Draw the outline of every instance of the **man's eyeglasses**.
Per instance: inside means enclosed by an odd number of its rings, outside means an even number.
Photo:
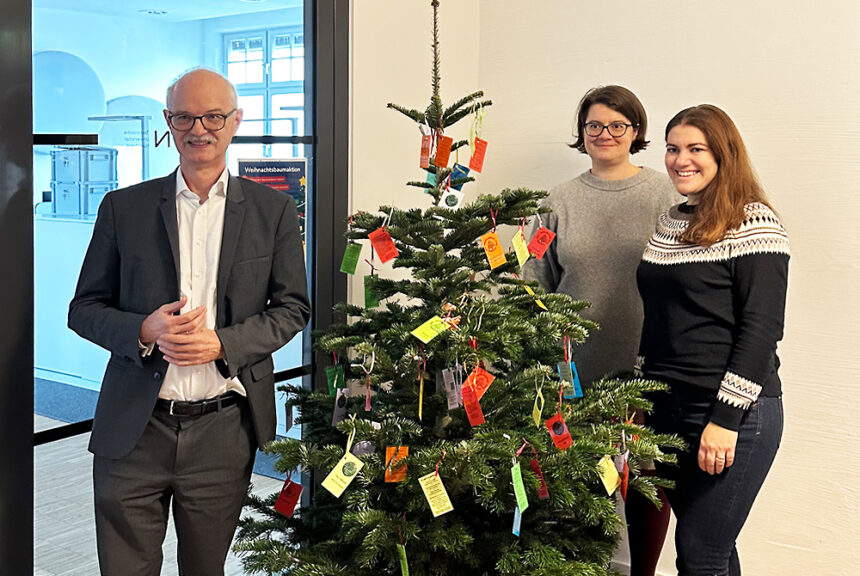
[[[591,137],[599,137],[605,129],[613,137],[620,137],[624,135],[629,127],[635,126],[634,125],[620,122],[615,122],[605,125],[598,122],[589,122],[584,125],[584,130],[587,135]]]
[[[177,131],[189,131],[193,129],[195,122],[199,120],[204,128],[209,131],[218,131],[224,128],[227,119],[236,112],[236,108],[225,114],[212,113],[196,116],[188,114],[178,114],[168,113],[167,120],[170,126]]]

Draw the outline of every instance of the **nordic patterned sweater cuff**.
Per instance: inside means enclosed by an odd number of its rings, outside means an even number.
[[[717,397],[717,401],[712,412],[711,421],[719,425],[732,430],[737,430],[744,413],[758,397],[763,387],[734,373],[727,371],[722,381]]]

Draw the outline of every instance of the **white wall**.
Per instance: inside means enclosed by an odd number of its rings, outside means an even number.
[[[616,83],[630,87],[641,97],[649,113],[651,148],[635,157],[639,163],[662,169],[663,126],[674,113],[687,106],[709,101],[725,109],[739,126],[759,174],[792,239],[792,252],[785,338],[780,347],[787,422],[781,451],[739,541],[745,574],[853,574],[860,563],[860,506],[856,487],[860,478],[860,461],[854,453],[860,437],[855,419],[860,335],[860,258],[860,194],[860,124],[857,25],[860,20],[860,4],[847,0],[818,3],[726,0],[722,2],[688,1],[595,2],[495,0],[442,3],[443,96],[446,101],[474,89],[484,89],[494,102],[485,119],[485,137],[489,142],[486,167],[472,191],[493,192],[508,186],[550,187],[586,169],[588,159],[567,147],[575,105],[586,89],[597,84]],[[372,210],[386,201],[402,207],[425,205],[401,183],[417,176],[418,134],[411,122],[384,108],[386,101],[423,107],[429,95],[429,2],[422,0],[357,0],[353,16],[352,209]],[[660,571],[673,575],[674,550],[667,544]]]

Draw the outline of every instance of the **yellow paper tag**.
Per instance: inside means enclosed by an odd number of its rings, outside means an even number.
[[[485,250],[487,258],[492,270],[506,263],[507,259],[498,236],[496,233],[491,231],[483,235],[480,239]]]
[[[449,324],[443,321],[442,318],[437,315],[432,318],[411,332],[412,334],[424,343],[427,344],[437,336],[449,328]]]
[[[347,487],[357,475],[365,464],[350,452],[346,452],[343,458],[337,464],[321,484],[338,499]]]
[[[535,297],[536,301],[539,307],[545,310],[549,310],[547,308],[542,301],[538,298],[537,298],[535,293],[531,287],[527,285],[524,285],[525,290],[533,297]]]
[[[609,456],[605,455],[598,463],[597,466],[600,477],[607,492],[610,496],[621,485],[621,479],[615,465]]]
[[[542,420],[542,410],[545,402],[544,398],[542,394],[542,387],[537,389],[537,390],[532,416],[535,423],[538,428],[542,427],[541,426]]]
[[[522,229],[518,229],[512,240],[512,244],[520,267],[522,267],[529,258],[530,254],[527,246],[527,242],[524,236]]]
[[[427,499],[434,517],[437,517],[453,510],[453,506],[441,479],[434,471],[420,478],[419,482]]]

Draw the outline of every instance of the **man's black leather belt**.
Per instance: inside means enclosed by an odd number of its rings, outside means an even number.
[[[177,401],[158,398],[156,403],[155,410],[169,413],[170,415],[181,416],[200,416],[236,404],[245,397],[234,391],[230,391],[218,397],[196,401]]]

